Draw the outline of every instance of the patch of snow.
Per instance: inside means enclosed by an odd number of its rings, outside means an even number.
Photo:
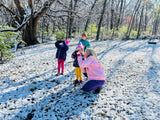
[[[110,120],[114,119],[116,120],[127,119],[125,120],[134,119],[151,119],[156,120],[160,119],[160,57],[159,53],[160,49],[160,43],[153,45],[144,40],[135,40],[137,41],[130,40],[126,41],[116,40],[110,40],[106,41],[91,41],[91,47],[95,49],[97,52],[98,57],[105,68],[106,78],[106,82],[100,94],[84,93],[80,89],[82,85],[76,87],[72,84],[75,78],[73,63],[71,56],[77,45],[71,45],[68,51],[67,59],[65,62],[65,74],[62,76],[55,76],[57,69],[57,59],[55,59],[56,49],[53,41],[49,44],[43,44],[37,45],[24,49],[25,54],[23,56],[20,50],[14,53],[17,57],[7,63],[0,65],[0,120],[20,120],[24,119],[41,120],[47,119],[48,120],[59,120],[70,119],[77,120],[81,119],[88,120],[103,120],[101,119]],[[83,79],[85,81],[84,76]]]

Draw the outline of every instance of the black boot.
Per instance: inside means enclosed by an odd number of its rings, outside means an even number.
[[[100,92],[102,88],[103,87],[98,87],[94,92],[94,94],[96,94],[100,93]]]

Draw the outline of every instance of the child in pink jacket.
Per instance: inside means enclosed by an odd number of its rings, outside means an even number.
[[[85,52],[84,57],[87,58],[83,61],[81,56],[82,52],[81,50],[77,55],[78,57],[79,66],[80,64],[81,69],[86,68],[87,73],[88,77],[88,81],[87,82],[82,88],[82,90],[89,92],[91,91],[95,91],[95,93],[99,93],[102,85],[104,85],[106,77],[105,76],[104,68],[103,67],[99,61],[98,60],[96,56],[96,54],[93,49],[88,48]]]

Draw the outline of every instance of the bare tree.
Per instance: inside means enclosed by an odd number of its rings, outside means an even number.
[[[41,33],[42,28],[48,33],[51,28],[54,34],[58,28],[60,30],[66,30],[66,34],[67,38],[72,37],[72,33],[77,34],[76,30],[80,32],[84,30],[87,31],[88,25],[91,24],[97,24],[97,29],[96,39],[98,40],[101,33],[104,39],[110,38],[111,39],[117,37],[122,37],[118,35],[123,35],[123,37],[129,39],[133,30],[138,35],[133,37],[139,37],[142,33],[146,35],[151,34],[155,35],[159,34],[159,21],[160,23],[159,16],[160,16],[156,10],[158,9],[159,0],[99,0],[56,0],[58,1],[52,0],[28,0],[24,1],[20,0],[0,0],[0,24],[4,26],[5,25],[12,26],[16,29],[10,30],[0,30],[3,31],[13,31],[15,32],[20,30],[24,32],[22,36],[24,41],[29,45],[38,43],[36,33]],[[124,28],[122,33],[119,29]],[[127,26],[127,31],[125,31],[126,29]],[[100,30],[103,28],[103,31]],[[124,32],[126,33],[124,36]]]
[[[141,0],[137,0],[137,2],[134,9],[129,23],[127,32],[126,33],[126,39],[129,39],[130,38],[130,34],[135,20],[137,12],[138,12],[140,6],[142,1]]]
[[[154,14],[154,19],[153,26],[152,35],[157,35],[158,33],[158,31],[160,20],[159,16],[160,18],[160,6],[158,5],[155,7]],[[158,1],[156,1],[157,5],[158,3]]]
[[[112,0],[111,3],[111,16],[110,25],[110,29],[113,29],[113,25],[114,17],[114,0]]]
[[[123,8],[124,0],[121,0],[120,9],[118,18],[116,27],[118,28],[116,28],[118,31],[119,27],[121,20],[122,12]]]
[[[18,31],[19,29],[24,28],[22,29],[23,33],[22,36],[24,41],[29,45],[35,44],[38,43],[36,35],[37,31],[37,27],[39,19],[45,14],[48,9],[55,1],[56,0],[48,0],[43,3],[42,7],[41,7],[36,11],[34,11],[34,6],[32,2],[32,0],[28,0],[28,6],[31,12],[31,13],[28,17],[28,18],[25,17],[27,12],[24,7],[22,7],[20,0],[14,0],[14,2],[18,11],[19,15],[17,15],[10,10],[9,8],[5,7],[8,11],[14,15],[15,15],[15,17],[17,21],[20,25],[16,30],[13,31]],[[27,20],[23,26],[24,20],[24,19],[27,19],[28,21]],[[3,30],[0,31],[3,32]],[[4,4],[3,7],[5,6]],[[10,30],[12,31],[14,30]],[[20,27],[21,26],[23,27]]]
[[[88,25],[89,23],[91,18],[91,14],[95,5],[97,1],[98,0],[95,0],[89,12],[89,13],[86,24],[85,25],[85,29],[83,30],[87,31]]]
[[[104,0],[103,8],[101,14],[99,22],[98,27],[97,33],[96,40],[99,40],[100,30],[103,19],[103,17],[105,12],[106,4],[107,0]]]
[[[138,39],[140,35],[141,25],[142,27],[141,23],[142,25],[143,14],[144,8],[144,4],[142,7],[140,19],[138,30],[137,35],[137,39]]]

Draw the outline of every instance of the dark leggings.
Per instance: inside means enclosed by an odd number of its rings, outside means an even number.
[[[82,90],[88,92],[96,90],[97,88],[102,86],[103,84],[104,86],[105,80],[89,80],[82,88]]]

